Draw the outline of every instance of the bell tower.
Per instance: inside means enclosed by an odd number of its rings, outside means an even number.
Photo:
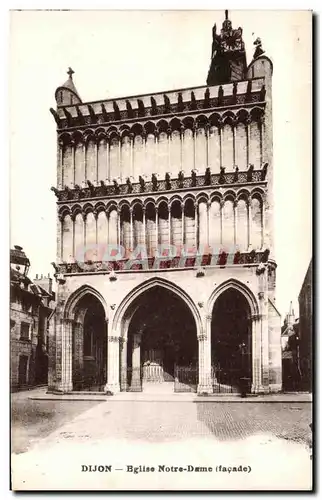
[[[228,18],[228,10],[225,10],[225,19],[222,25],[222,29],[218,35],[217,32],[216,23],[213,28],[213,37],[211,63],[207,79],[207,85],[211,86],[224,84],[245,79],[246,67],[246,54],[244,42],[242,36],[242,28],[233,29],[231,21]]]

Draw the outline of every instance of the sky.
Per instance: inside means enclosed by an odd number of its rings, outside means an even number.
[[[54,90],[66,81],[69,65],[75,70],[74,82],[83,102],[205,85],[210,62],[213,23],[220,29],[225,11],[13,11],[10,16],[9,96],[10,138],[10,246],[17,244],[23,247],[31,261],[31,275],[53,273],[50,263],[56,259],[56,199],[50,187],[56,185],[56,125],[48,108],[55,107]],[[291,299],[298,314],[298,296],[312,253],[311,204],[312,179],[311,140],[311,13],[307,11],[254,11],[242,10],[228,12],[234,28],[242,26],[247,55],[247,63],[251,61],[254,48],[253,41],[260,36],[266,54],[273,62],[273,110],[275,233],[275,255],[277,266],[276,304],[283,317],[287,313]]]

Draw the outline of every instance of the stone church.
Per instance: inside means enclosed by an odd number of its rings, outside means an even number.
[[[259,38],[254,42],[255,50],[251,63],[247,65],[242,28],[234,29],[226,11],[221,30],[212,29],[212,54],[206,85],[143,95],[83,102],[75,86],[72,68],[68,72],[68,80],[55,91],[56,108],[50,110],[57,125],[57,185],[51,188],[57,199],[57,261],[53,263],[57,285],[57,305],[50,326],[49,367],[49,390],[62,392],[81,391],[102,391],[113,394],[123,391],[192,391],[202,394],[237,392],[265,393],[281,391],[281,361],[280,316],[275,306],[275,272],[273,229],[272,62],[264,53]]]

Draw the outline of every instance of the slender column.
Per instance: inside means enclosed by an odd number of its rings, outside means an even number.
[[[221,119],[218,124],[219,141],[220,157],[220,167],[224,166],[223,165],[223,147],[222,132],[223,124]]]
[[[86,151],[87,147],[86,142],[85,140],[82,144],[83,154],[84,170],[84,177],[85,183],[87,180],[87,170]]]
[[[262,116],[260,116],[258,123],[259,130],[260,146],[260,163],[259,167],[262,167],[263,163],[263,135],[264,117]]]
[[[96,138],[95,143],[95,158],[96,174],[96,183],[98,183],[98,176],[99,178],[98,171],[98,141]]]
[[[223,229],[224,231],[223,224],[223,216],[224,200],[221,200],[220,203],[220,243],[222,246],[223,240]]]
[[[182,213],[181,217],[182,221],[182,229],[181,242],[181,246],[182,248],[185,243],[185,235],[184,226],[185,222],[184,207],[184,202],[182,202],[181,205],[181,209]]]
[[[97,261],[98,257],[97,247],[98,241],[98,214],[97,210],[94,209],[93,212],[95,220],[95,239],[96,247],[94,256],[96,261]]]
[[[58,151],[59,164],[61,176],[57,175],[57,188],[59,189],[63,189],[64,185],[64,166],[63,161],[64,143],[62,140],[59,140],[58,147],[59,148]],[[59,174],[59,169],[57,169],[58,171]]]
[[[155,207],[156,221],[155,225],[156,229],[156,245],[158,251],[159,239],[159,227],[158,229],[159,224],[158,207],[158,206]]]
[[[209,149],[209,133],[210,125],[208,123],[205,125],[205,129],[206,147],[206,166],[208,169],[209,165],[209,156],[210,158]]]
[[[64,319],[62,323],[62,349],[61,353],[62,357],[62,364],[61,383],[58,389],[63,392],[70,392],[73,390],[72,375],[72,337],[73,321],[69,319]]]
[[[117,210],[117,243],[120,247],[121,243],[121,211],[118,205]]]
[[[133,240],[134,242],[133,233],[133,207],[130,207],[130,252],[134,251],[133,250],[133,245],[134,247]]]
[[[129,135],[130,139],[130,170],[132,178],[134,179],[134,133],[130,133]]]
[[[198,335],[199,355],[199,373],[198,394],[211,394],[213,391],[212,379],[211,374],[211,315],[207,315],[204,321],[204,325],[205,331],[200,335]]]
[[[184,170],[183,159],[183,155],[184,143],[183,145],[184,139],[184,134],[185,128],[182,124],[180,127],[180,170],[182,171]]]
[[[250,158],[250,128],[251,118],[249,117],[248,116],[245,122],[246,130],[246,141],[247,145],[246,150],[246,161],[247,167],[248,169]]]
[[[207,244],[209,250],[210,242],[210,218],[211,200],[207,201]]]
[[[118,149],[119,153],[118,157],[119,159],[119,176],[122,183],[123,178],[122,165],[122,154],[121,141],[121,137],[122,136],[118,135]]]
[[[171,205],[169,205],[168,210],[168,235],[169,245],[171,245]]]
[[[128,387],[127,378],[127,339],[123,337],[121,338],[120,339],[121,359],[121,388],[120,386],[121,391],[127,391]]]
[[[75,246],[75,217],[72,213],[71,215],[72,227],[72,254],[73,260],[75,259],[75,255],[76,251]]]
[[[116,332],[110,332],[113,334],[107,337],[108,342],[107,355],[107,383],[104,390],[113,394],[120,391],[119,368],[120,354],[119,347],[120,339]]]
[[[233,170],[236,163],[236,128],[237,120],[234,120],[232,124],[233,143]]]
[[[83,223],[83,234],[84,250],[84,262],[86,259],[85,260],[86,248],[86,213],[82,213]]]
[[[197,134],[197,128],[195,124],[192,129],[193,146],[194,150],[194,154],[193,169],[200,170],[198,169],[197,168],[196,160],[197,150],[196,138]]]
[[[110,176],[110,142],[108,136],[106,139],[106,173],[108,182],[110,182],[111,181]]]
[[[196,201],[194,204],[195,216],[195,246],[197,250],[199,246],[199,205]]]
[[[146,207],[144,206],[142,207],[143,215],[143,238],[145,249],[147,249],[147,241],[146,224]]]
[[[63,217],[60,215],[58,215],[57,220],[57,246],[56,250],[57,254],[57,258],[58,262],[61,262],[63,254]]]
[[[73,179],[73,183],[74,187],[76,183],[76,173],[75,156],[75,152],[76,146],[75,141],[71,141],[72,155],[72,163]]]
[[[261,344],[261,320],[260,315],[253,315],[252,318],[252,386],[251,390],[253,394],[254,393],[264,392],[262,381],[262,367]]]
[[[168,169],[169,174],[171,171],[171,136],[172,132],[171,128],[169,128],[167,129],[168,141],[168,163],[167,161]]]
[[[252,211],[251,204],[251,200],[250,196],[247,200],[248,218],[248,249],[252,248],[251,247],[252,241]]]
[[[234,224],[234,243],[236,249],[237,243],[237,200],[234,200],[233,204],[233,208]]]
[[[132,373],[130,391],[133,392],[140,392],[142,388],[141,383],[141,347],[141,342],[142,332],[136,332],[133,337],[132,360]]]

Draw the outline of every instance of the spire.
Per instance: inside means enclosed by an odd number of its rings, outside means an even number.
[[[246,71],[246,55],[244,43],[242,36],[242,28],[233,29],[232,24],[228,17],[228,10],[225,10],[225,19],[222,24],[222,29],[218,35],[216,25],[214,25],[213,30],[212,57],[207,79],[207,85],[218,85],[240,80],[244,79]]]

